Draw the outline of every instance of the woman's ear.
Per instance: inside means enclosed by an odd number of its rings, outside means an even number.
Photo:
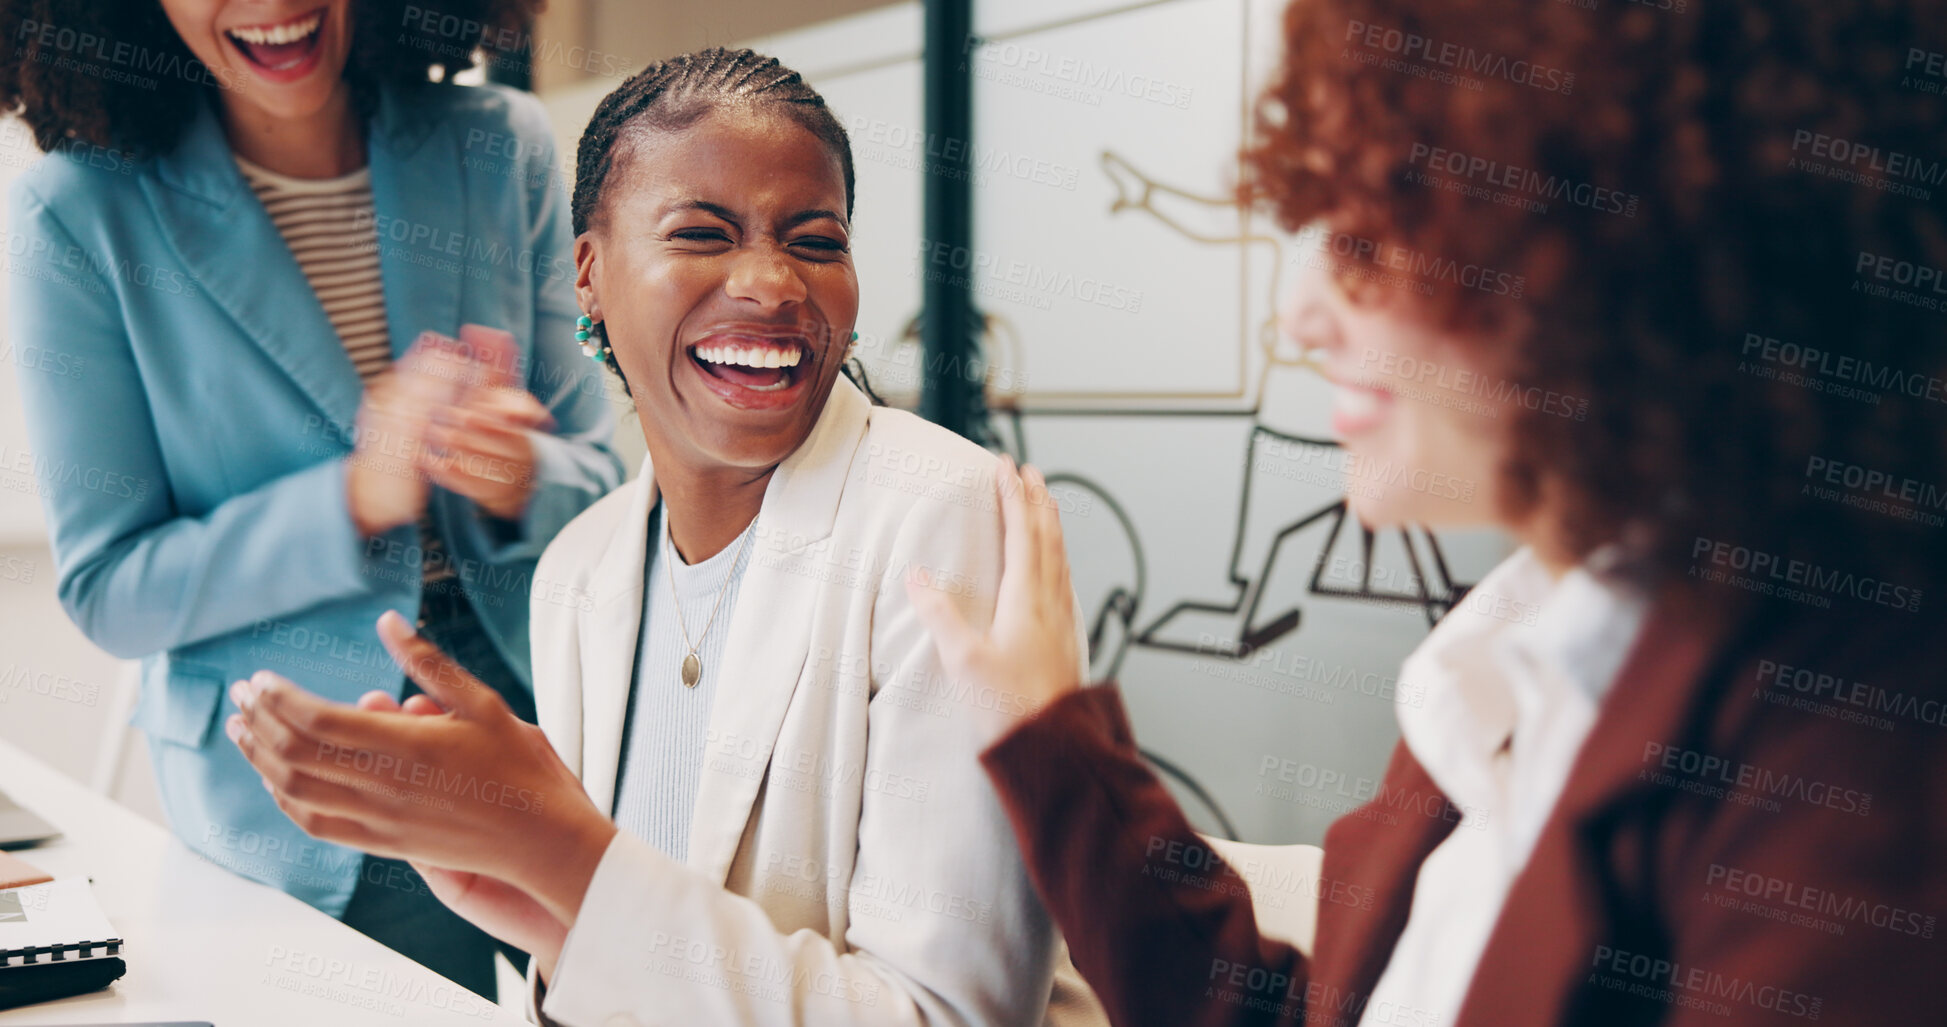
[[[578,304],[583,312],[598,324],[603,320],[599,298],[599,248],[592,232],[585,232],[574,239],[573,254],[576,266],[575,291]]]

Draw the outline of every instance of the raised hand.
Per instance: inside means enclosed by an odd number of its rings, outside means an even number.
[[[518,373],[518,355],[511,333],[472,324],[461,326],[458,351],[468,357],[472,373],[456,400],[436,412],[427,435],[428,449],[421,466],[433,483],[470,499],[493,516],[510,520],[521,516],[535,485],[535,455],[532,433],[553,427],[552,415],[524,386]]]
[[[421,862],[411,862],[437,898],[450,909],[482,930],[535,956],[543,981],[551,978],[554,965],[565,942],[568,926],[552,916],[533,896],[499,879]],[[360,710],[436,717],[446,711],[425,694],[413,694],[402,704],[386,692],[375,690],[362,695],[354,705]]]
[[[1011,458],[1004,456],[995,477],[1004,526],[1003,567],[993,621],[985,631],[975,628],[947,597],[931,587],[922,570],[909,575],[906,588],[917,613],[933,637],[948,676],[989,690],[990,695],[1010,696],[1009,702],[985,704],[993,713],[975,718],[989,735],[999,736],[1016,723],[1011,711],[1036,710],[1080,686],[1081,663],[1074,598],[1058,512],[1042,474],[1031,467],[1018,472]]]
[[[231,696],[240,711],[226,721],[226,732],[260,774],[282,810],[307,834],[372,853],[493,879],[529,895],[556,921],[572,923],[587,885],[616,829],[589,798],[538,728],[516,719],[502,698],[410,628],[395,611],[379,618],[380,640],[442,712],[385,709],[390,700],[365,696],[356,707],[331,703],[266,670],[232,685]]]
[[[368,385],[356,420],[354,453],[346,459],[348,507],[359,533],[369,538],[418,519],[426,507],[432,478],[421,466],[434,412],[458,401],[464,384],[441,372],[436,354],[421,343]]]
[[[357,419],[355,453],[347,459],[348,506],[360,533],[369,537],[418,519],[424,510],[434,484],[469,498],[493,516],[511,520],[520,517],[535,485],[535,453],[531,432],[551,430],[555,422],[548,410],[523,387],[519,373],[519,354],[511,333],[478,325],[462,325],[457,341],[433,332],[424,332],[405,355],[369,385]]]

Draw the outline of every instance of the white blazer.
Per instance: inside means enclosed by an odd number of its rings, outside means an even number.
[[[620,833],[599,864],[540,1009],[544,1019],[570,1025],[885,1024],[1103,1024],[1101,1008],[1074,970],[1028,879],[1008,822],[978,763],[976,734],[958,721],[965,703],[1008,702],[949,681],[904,592],[906,568],[918,563],[980,623],[991,619],[1000,571],[1001,525],[994,499],[993,455],[906,412],[874,406],[842,378],[805,444],[778,468],[767,487],[726,641],[685,864]],[[647,460],[640,477],[586,510],[559,534],[540,561],[532,594],[532,642],[539,723],[600,808],[612,808],[641,620],[648,516],[657,492]]]

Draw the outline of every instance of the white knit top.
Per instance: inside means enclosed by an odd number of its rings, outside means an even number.
[[[659,504],[651,514],[649,554],[644,567],[644,612],[627,716],[613,816],[618,826],[677,861],[686,860],[693,809],[699,789],[712,707],[717,697],[726,639],[750,553],[745,543],[751,527],[717,554],[694,565],[671,559],[663,508]],[[677,619],[678,610],[702,664],[702,677],[694,688],[684,687],[679,672],[687,651]],[[724,592],[713,622],[708,622],[720,589]],[[671,590],[670,569],[674,570],[674,595]]]

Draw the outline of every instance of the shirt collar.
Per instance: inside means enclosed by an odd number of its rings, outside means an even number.
[[[1556,702],[1598,707],[1639,629],[1647,598],[1625,576],[1615,572],[1616,552],[1605,548],[1556,580],[1529,547],[1524,547],[1499,564],[1454,607],[1402,664],[1401,683],[1425,698],[1418,706],[1403,704],[1397,710],[1403,740],[1442,791],[1464,809],[1486,806],[1498,792],[1493,757],[1519,723],[1537,723],[1540,708]]]
[[[1619,550],[1612,545],[1596,552],[1585,563],[1567,571],[1546,595],[1535,622],[1508,634],[1508,644],[1521,650],[1596,705],[1601,704],[1634,641],[1647,607],[1647,594],[1619,571]]]

